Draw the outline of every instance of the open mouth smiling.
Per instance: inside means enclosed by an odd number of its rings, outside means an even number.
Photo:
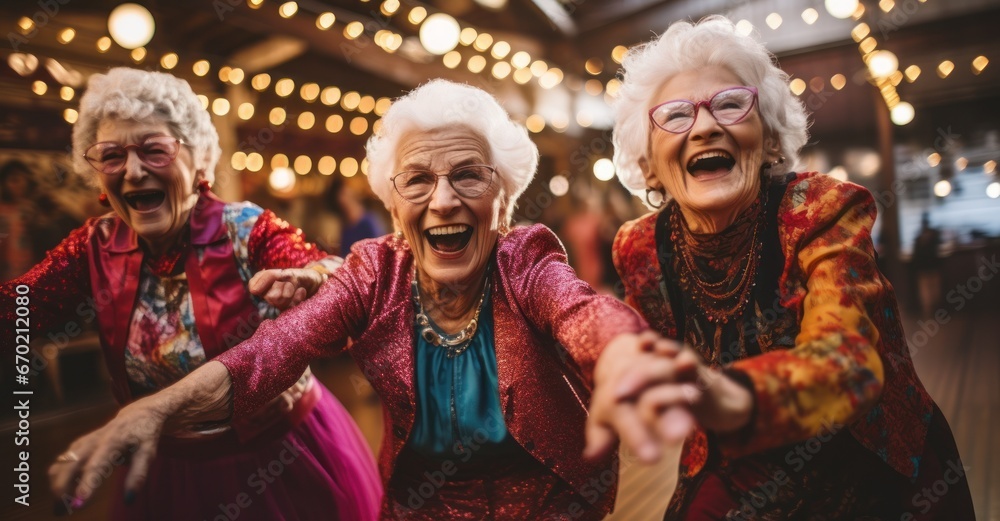
[[[709,151],[697,155],[691,158],[687,165],[687,171],[694,177],[710,174],[723,174],[731,171],[735,164],[735,159],[728,152],[722,151]]]
[[[473,227],[465,224],[456,224],[430,228],[424,231],[424,236],[433,250],[444,253],[455,253],[460,251],[468,245],[471,239],[473,232]]]
[[[155,210],[165,201],[165,193],[161,190],[141,190],[122,195],[128,206],[140,212]]]

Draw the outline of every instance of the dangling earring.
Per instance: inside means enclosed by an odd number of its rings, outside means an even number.
[[[785,156],[779,156],[778,158],[772,161],[767,162],[761,167],[766,170],[769,170],[776,166],[785,163]]]
[[[501,237],[505,237],[506,235],[510,233],[511,229],[509,225],[509,224],[504,222],[500,224],[498,228],[498,232]]]
[[[109,199],[106,193],[100,193],[98,197],[98,201],[100,205],[105,207],[109,207],[111,206],[109,200]]]
[[[197,184],[197,189],[199,193],[203,194],[207,192],[211,189],[211,182],[205,179],[200,179]]]
[[[397,230],[394,234],[394,235],[397,240],[401,241],[406,240],[402,231]]]
[[[647,188],[645,196],[646,203],[651,207],[655,209],[661,208],[663,204],[665,199],[665,195],[663,191],[651,188]]]

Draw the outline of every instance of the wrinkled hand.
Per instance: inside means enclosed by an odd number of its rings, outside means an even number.
[[[703,428],[719,433],[728,433],[742,428],[750,422],[753,406],[753,397],[747,389],[718,370],[709,368],[693,350],[668,341],[652,342],[652,351],[637,357],[626,367],[627,362],[620,361],[604,364],[612,369],[599,376],[595,369],[595,398],[592,402],[592,420],[599,389],[602,407],[608,407],[607,402],[618,408],[630,408],[632,420],[626,425],[611,424],[625,442],[643,461],[652,462],[661,456],[654,440],[668,444],[681,442],[695,429],[696,423]]]
[[[594,379],[595,384],[586,429],[585,457],[594,458],[606,454],[614,448],[614,443],[617,438],[644,462],[655,462],[661,455],[660,441],[683,440],[693,427],[695,421],[684,407],[670,407],[674,405],[686,405],[696,398],[699,390],[692,384],[676,386],[668,392],[662,392],[657,395],[658,403],[670,411],[659,419],[644,417],[645,411],[639,407],[638,392],[622,393],[625,385],[634,385],[634,368],[643,368],[658,374],[672,374],[680,381],[685,381],[693,368],[687,358],[678,358],[682,352],[680,344],[661,337],[650,330],[639,335],[623,334],[614,338],[603,351],[595,366]],[[663,424],[663,436],[657,436],[655,424]]]
[[[120,410],[116,417],[99,429],[77,439],[50,467],[48,472],[51,490],[56,500],[56,511],[62,513],[69,513],[84,506],[96,489],[106,482],[116,468],[130,462],[130,466],[125,481],[125,500],[128,504],[145,482],[149,466],[155,457],[157,446],[166,418],[159,401],[152,396],[133,403]]]
[[[189,430],[195,425],[227,422],[232,408],[232,382],[225,365],[216,361],[209,361],[175,384],[126,406],[106,425],[74,441],[66,452],[60,455],[49,469],[50,487],[57,500],[56,512],[66,512],[82,507],[92,495],[111,475],[115,468],[130,462],[124,485],[124,502],[130,503],[146,481],[149,467],[155,456],[161,434]]]
[[[662,360],[655,364],[633,367],[622,376],[618,390],[618,399],[637,399],[640,413],[651,422],[673,404],[671,391],[695,384],[697,392],[691,395],[687,406],[701,427],[722,434],[738,430],[746,426],[752,414],[754,398],[746,388],[717,369],[709,368],[692,349],[686,347],[671,360]]]
[[[315,270],[307,268],[273,269],[259,271],[251,279],[248,285],[252,294],[262,298],[277,309],[283,311],[298,304],[316,292],[326,279],[324,275]]]

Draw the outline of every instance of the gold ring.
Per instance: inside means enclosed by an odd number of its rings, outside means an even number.
[[[68,451],[65,453],[61,454],[56,458],[56,462],[74,462],[79,461],[79,457],[72,451]]]

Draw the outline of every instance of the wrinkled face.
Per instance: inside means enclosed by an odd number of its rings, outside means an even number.
[[[424,171],[440,174],[429,199],[420,203],[413,203],[403,198],[394,187],[392,193],[394,205],[392,214],[398,230],[402,231],[412,250],[418,272],[435,283],[463,292],[478,285],[499,235],[502,195],[497,173],[488,189],[477,198],[467,198],[459,195],[443,175],[463,166],[474,165],[492,165],[487,145],[483,139],[467,128],[459,127],[410,133],[400,141],[395,172]]]
[[[176,158],[168,165],[158,168],[151,167],[141,162],[135,150],[129,150],[123,171],[112,174],[97,173],[102,189],[107,195],[112,208],[136,234],[154,249],[169,247],[182,230],[197,199],[195,187],[197,177],[191,152],[187,146],[181,146]],[[109,120],[105,119],[98,125],[97,142],[113,142],[124,145],[140,144],[147,138],[153,136],[172,136],[167,124],[159,121]]]
[[[710,214],[730,212],[735,205],[746,205],[756,197],[760,184],[759,172],[764,160],[764,144],[763,127],[758,109],[754,107],[742,121],[726,126],[718,123],[706,106],[702,105],[698,109],[693,127],[686,132],[675,134],[650,125],[650,160],[646,167],[684,209]],[[677,74],[662,86],[651,106],[672,100],[683,99],[696,102],[707,100],[717,92],[743,84],[737,76],[723,66],[710,66]]]

